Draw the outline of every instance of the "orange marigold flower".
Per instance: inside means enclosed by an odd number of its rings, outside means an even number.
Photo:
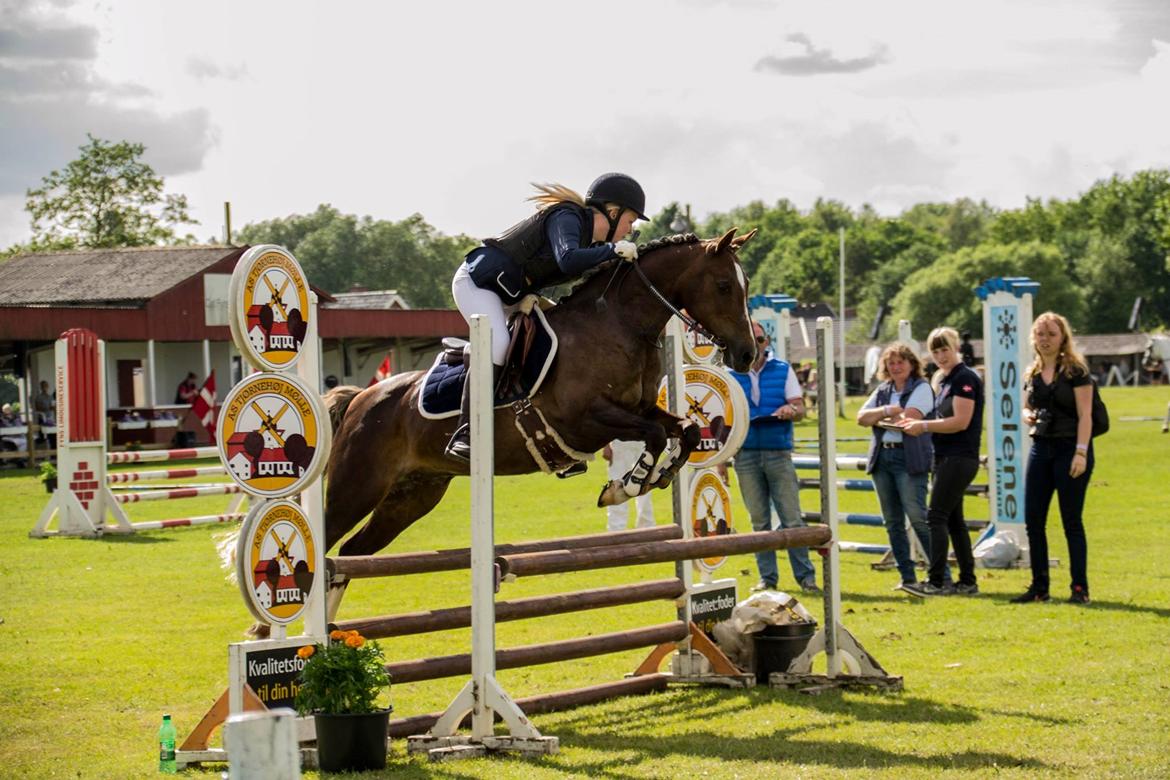
[[[315,646],[311,645],[303,646],[297,650],[297,656],[303,659],[307,659],[311,657],[315,652]]]
[[[343,640],[348,636],[348,632],[342,630],[334,629],[330,634],[330,639],[337,641]]]
[[[355,648],[359,648],[363,646],[366,640],[355,632],[354,634],[346,638],[345,643],[348,647]]]

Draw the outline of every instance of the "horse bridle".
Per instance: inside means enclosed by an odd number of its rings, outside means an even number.
[[[713,334],[694,318],[683,312],[666,299],[645,274],[636,259],[631,264],[652,295],[675,316],[679,318],[687,327],[709,341],[721,351],[726,351],[726,345],[724,341]]]

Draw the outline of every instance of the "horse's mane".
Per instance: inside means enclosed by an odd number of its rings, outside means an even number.
[[[638,252],[639,258],[660,249],[674,246],[694,244],[703,241],[695,233],[686,233],[660,237],[638,245]],[[607,281],[609,277],[613,272],[614,266],[624,261],[618,258],[604,262],[587,271],[565,296],[560,299],[559,303],[566,303],[572,299],[598,276],[604,276]]]

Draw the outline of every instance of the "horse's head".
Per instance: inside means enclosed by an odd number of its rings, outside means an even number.
[[[732,228],[720,238],[702,241],[698,246],[699,251],[694,260],[679,279],[678,294],[683,307],[721,342],[724,350],[724,359],[737,371],[747,371],[755,358],[757,349],[747,307],[748,280],[737,258],[737,250],[757,233],[754,229],[745,235],[736,237],[736,228]]]

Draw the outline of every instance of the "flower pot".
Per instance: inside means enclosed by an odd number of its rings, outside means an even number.
[[[314,714],[319,767],[322,772],[360,771],[382,769],[386,766],[388,720],[392,708],[372,713],[354,714]]]
[[[51,494],[56,490],[58,481],[56,477],[51,478],[46,478],[42,480],[48,493]]]

